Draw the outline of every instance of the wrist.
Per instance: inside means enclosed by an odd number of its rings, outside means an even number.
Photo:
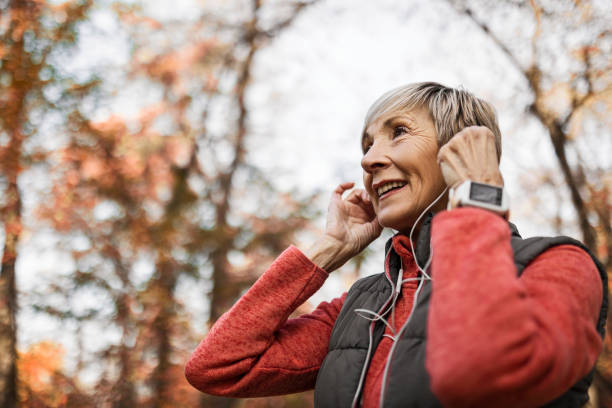
[[[484,209],[495,213],[508,220],[509,216],[509,199],[503,185],[488,184],[472,180],[466,180],[452,188],[449,194],[448,209],[450,210],[459,207],[475,207]]]
[[[343,265],[353,256],[350,250],[339,240],[328,235],[323,235],[321,238],[316,240],[309,248],[304,251],[304,254],[316,265],[329,273],[339,268]]]

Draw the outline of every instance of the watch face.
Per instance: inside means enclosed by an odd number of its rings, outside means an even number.
[[[502,196],[503,190],[501,187],[497,187],[480,183],[472,182],[470,190],[469,197],[472,200],[486,203],[499,206],[502,204]]]

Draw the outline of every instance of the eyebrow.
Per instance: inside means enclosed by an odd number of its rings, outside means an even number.
[[[367,138],[368,139],[372,137],[366,132],[368,131],[364,131],[362,135],[361,142],[363,144]]]
[[[411,123],[411,124],[415,124],[416,120],[410,115],[406,113],[400,115],[394,116],[386,120],[383,125],[385,127],[389,127],[394,122],[398,120],[404,119]]]
[[[399,119],[406,119],[414,124],[415,120],[411,116],[405,113],[400,115],[394,116],[386,120],[383,124],[383,128],[390,127],[393,123],[395,121]],[[366,139],[372,138],[371,137],[371,135],[366,131],[364,131],[361,141],[362,147]]]

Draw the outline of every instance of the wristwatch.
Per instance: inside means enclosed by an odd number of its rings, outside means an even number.
[[[507,220],[509,216],[509,197],[503,187],[466,180],[456,187],[451,189],[449,196],[448,209],[451,209],[464,206],[468,206],[482,208],[491,211],[500,215]]]

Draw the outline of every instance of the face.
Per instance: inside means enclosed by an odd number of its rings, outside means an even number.
[[[362,143],[364,155],[361,161],[365,188],[370,197],[381,225],[407,233],[423,210],[443,191],[445,184],[440,168],[437,162],[438,145],[435,128],[428,112],[423,107],[407,111],[395,111],[384,114],[371,123],[366,129]],[[432,210],[436,211],[445,207],[446,200],[442,197]]]

